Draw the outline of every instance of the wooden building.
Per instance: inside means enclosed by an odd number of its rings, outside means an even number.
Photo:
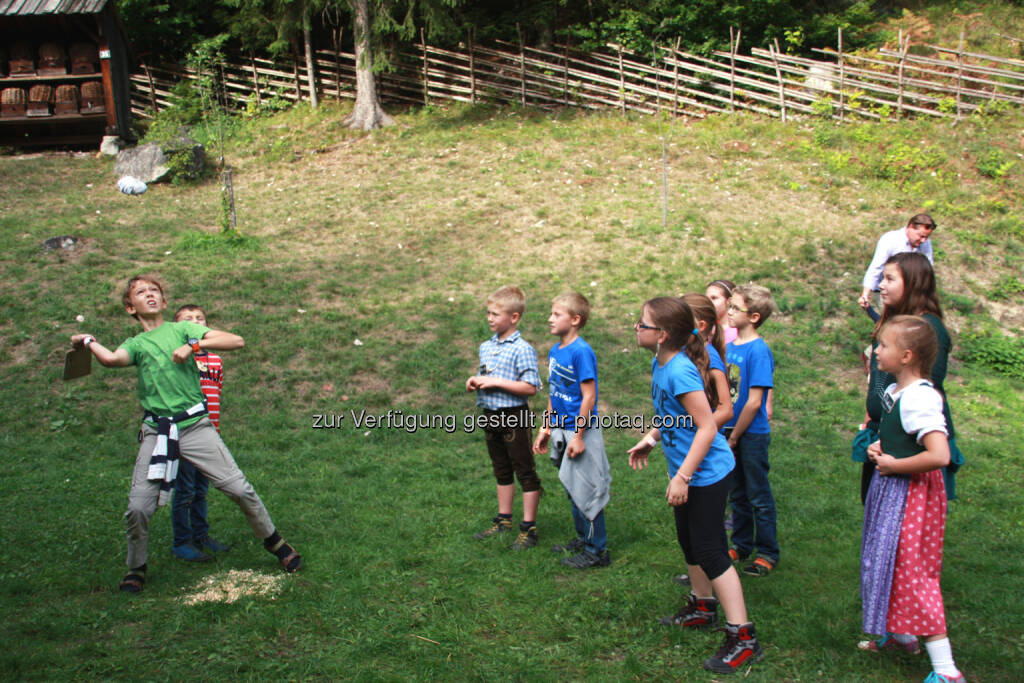
[[[17,147],[100,143],[103,134],[115,135],[132,142],[129,80],[130,72],[129,49],[113,0],[0,0],[0,145]]]

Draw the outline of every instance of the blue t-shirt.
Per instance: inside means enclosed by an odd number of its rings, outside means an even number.
[[[767,434],[771,432],[766,410],[768,391],[773,385],[774,359],[769,347],[762,337],[740,345],[735,341],[727,345],[728,376],[734,407],[734,417],[727,423],[726,428],[734,427],[746,403],[751,387],[760,387],[765,389],[758,412],[745,432],[753,434]]]
[[[667,461],[669,477],[674,476],[686,457],[695,437],[697,426],[678,398],[684,394],[692,392],[704,392],[705,388],[698,369],[684,352],[679,352],[663,366],[659,366],[656,357],[652,362],[652,380],[651,395],[655,411],[660,421],[661,444]],[[733,470],[735,462],[733,454],[722,434],[715,431],[715,436],[706,455],[693,475],[690,486],[709,486],[722,480]]]
[[[719,370],[728,377],[728,374],[726,366],[716,348],[709,342],[706,346],[709,358],[709,370]]]
[[[582,398],[581,383],[588,380],[594,380],[595,401],[591,416],[596,415],[597,395],[597,366],[595,353],[583,338],[578,337],[564,348],[557,344],[548,352],[548,384],[553,415],[551,419],[552,426],[575,431],[575,421],[579,414]]]

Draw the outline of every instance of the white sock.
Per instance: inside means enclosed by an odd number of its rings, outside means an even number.
[[[917,641],[917,637],[913,635],[905,634],[893,633],[892,635],[895,640],[899,643],[903,645],[907,645],[913,643]]]
[[[946,637],[933,641],[926,641],[925,645],[934,670],[936,673],[952,677],[958,676],[960,673],[955,664],[952,653],[950,640]]]

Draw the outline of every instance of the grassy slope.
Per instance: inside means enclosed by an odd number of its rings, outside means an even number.
[[[633,474],[622,456],[636,435],[622,430],[606,434],[615,480],[608,516],[614,568],[583,576],[563,571],[543,547],[522,555],[468,538],[493,513],[493,482],[479,434],[355,429],[312,430],[312,414],[389,409],[462,416],[473,410],[461,387],[485,332],[482,298],[501,282],[518,282],[529,295],[523,334],[545,353],[547,300],[566,287],[586,291],[596,309],[585,334],[599,354],[603,412],[649,413],[647,354],[635,349],[629,325],[648,296],[692,290],[721,275],[770,285],[782,309],[763,329],[776,354],[778,386],[772,457],[784,557],[775,577],[743,584],[769,654],[753,679],[916,680],[928,670],[923,659],[864,657],[851,647],[859,634],[857,473],[847,447],[862,413],[863,381],[856,358],[871,329],[853,302],[876,236],[925,206],[937,217],[938,272],[953,329],[1020,328],[1021,296],[1005,290],[1020,274],[1024,209],[1019,198],[1020,164],[995,180],[977,172],[978,161],[994,149],[1012,161],[1020,152],[1020,114],[949,124],[922,122],[904,127],[776,122],[740,117],[692,123],[462,108],[405,115],[397,128],[360,137],[340,128],[341,110],[328,106],[321,113],[290,112],[246,131],[231,150],[241,230],[261,240],[255,250],[188,249],[186,232],[217,229],[218,186],[155,186],[136,199],[116,194],[108,161],[86,158],[0,159],[0,306],[2,512],[5,546],[0,596],[5,613],[0,671],[10,678],[532,678],[709,678],[698,667],[721,637],[662,629],[652,618],[674,610],[677,593],[669,578],[680,566],[658,467]],[[133,373],[96,368],[90,378],[63,385],[58,372],[68,333],[82,328],[111,343],[136,332],[119,310],[119,281],[139,270],[158,270],[172,283],[172,304],[193,300],[208,306],[212,323],[245,335],[248,346],[227,357],[224,436],[282,529],[307,557],[307,571],[288,579],[276,600],[253,597],[231,604],[184,606],[182,597],[204,577],[234,568],[273,574],[272,564],[228,501],[214,494],[210,514],[216,532],[236,548],[214,566],[189,566],[171,559],[169,517],[162,511],[153,522],[150,583],[137,599],[115,593],[124,552],[120,524],[138,414]],[[968,464],[948,526],[944,588],[957,660],[972,680],[1014,680],[1024,655],[1024,616],[1013,597],[1024,592],[1019,447],[1024,384],[954,361],[948,387]],[[541,463],[547,489],[539,519],[543,545],[565,540],[572,526],[555,474]],[[39,242],[58,233],[85,237],[85,248],[68,257],[40,252]],[[661,132],[668,147],[669,225],[661,226]]]

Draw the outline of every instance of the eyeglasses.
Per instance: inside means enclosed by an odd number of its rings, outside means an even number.
[[[660,327],[647,325],[638,320],[635,322],[634,327],[639,330],[661,330],[664,329]]]
[[[735,305],[730,303],[727,307],[727,311],[732,312],[739,312],[748,313],[750,309],[742,309]]]

